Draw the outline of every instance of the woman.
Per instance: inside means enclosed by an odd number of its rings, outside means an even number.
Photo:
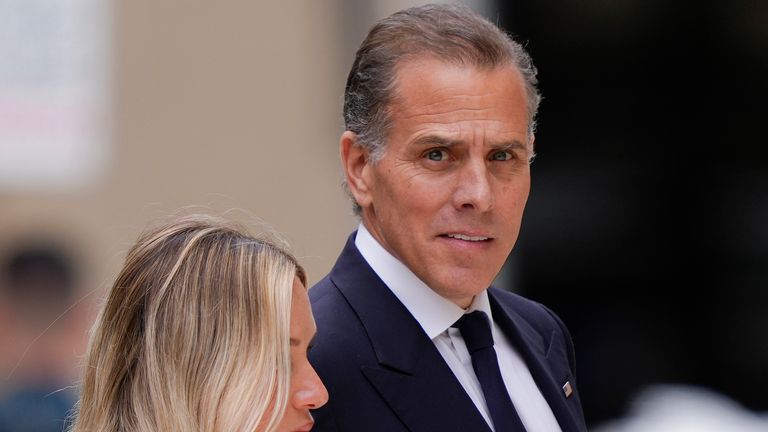
[[[309,410],[322,406],[327,400],[327,392],[309,363],[306,354],[315,330],[307,295],[305,273],[292,256],[273,242],[252,237],[215,219],[193,215],[144,234],[130,251],[93,330],[73,431],[148,431],[307,431],[313,426]]]

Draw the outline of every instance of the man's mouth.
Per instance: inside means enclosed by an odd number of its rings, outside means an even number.
[[[470,236],[470,235],[451,233],[453,234],[445,234],[441,236],[467,241],[476,242],[487,241],[491,239],[490,237],[480,236]]]

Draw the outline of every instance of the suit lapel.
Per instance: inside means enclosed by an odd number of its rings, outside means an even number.
[[[378,361],[378,366],[363,366],[362,372],[388,405],[411,431],[490,431],[489,427],[447,365],[437,349],[418,323],[363,259],[354,244],[354,232],[330,275],[331,281],[336,285],[358,316],[368,336]]]
[[[584,430],[580,425],[563,393],[562,386],[568,376],[567,359],[550,358],[550,348],[553,342],[551,336],[545,340],[542,336],[511,308],[499,302],[493,290],[488,290],[494,320],[511,341],[513,346],[518,350],[524,359],[537,385],[553,412],[563,432],[580,432]]]

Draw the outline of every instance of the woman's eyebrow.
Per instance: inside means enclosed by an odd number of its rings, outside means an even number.
[[[301,344],[301,340],[297,338],[290,338],[290,345],[293,346],[300,346]],[[315,333],[310,339],[308,345],[308,346],[312,346],[315,340],[316,334],[318,333]]]

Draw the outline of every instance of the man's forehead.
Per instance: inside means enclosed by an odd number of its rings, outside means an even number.
[[[392,86],[388,103],[391,114],[396,115],[406,109],[439,103],[440,96],[445,96],[444,102],[456,101],[462,90],[466,92],[466,96],[476,98],[480,96],[486,96],[486,103],[490,101],[500,105],[508,103],[494,96],[499,95],[498,88],[486,85],[489,77],[494,75],[502,80],[496,80],[496,84],[516,86],[517,92],[525,103],[527,97],[522,76],[517,68],[511,65],[490,68],[471,65],[457,64],[430,57],[421,57],[398,64]]]
[[[429,53],[421,53],[423,54],[409,55],[398,59],[393,69],[394,85],[394,90],[396,91],[405,74],[411,74],[429,68],[435,70],[452,70],[461,69],[481,72],[502,71],[507,70],[511,72],[514,77],[522,80],[522,75],[516,65],[511,62],[506,62],[496,65],[482,65],[467,61],[445,58]]]
[[[489,128],[493,128],[492,122],[502,119],[512,125],[521,122],[528,122],[525,86],[521,75],[514,66],[487,68],[453,64],[430,58],[421,58],[403,64],[398,70],[398,74],[389,104],[392,126],[400,120],[411,118],[426,122],[482,121],[489,120]]]

